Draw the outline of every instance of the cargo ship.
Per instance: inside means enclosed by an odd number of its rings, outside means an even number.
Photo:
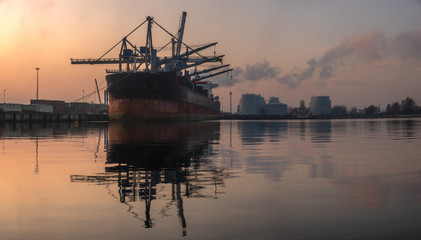
[[[118,64],[118,69],[106,69],[107,74],[106,78],[109,103],[109,120],[116,120],[200,120],[217,118],[220,113],[220,102],[218,97],[213,95],[212,89],[219,85],[205,79],[233,71],[229,64],[224,65],[222,62],[224,55],[216,55],[215,49],[213,56],[202,55],[200,51],[214,47],[217,43],[204,44],[193,48],[183,42],[184,31],[187,13],[183,12],[177,33],[172,34],[164,28],[151,17],[149,17],[98,59],[71,59],[71,64]],[[169,42],[159,49],[154,47],[152,40],[152,28],[153,24],[170,36]],[[128,37],[144,25],[146,25],[146,43],[138,47],[130,42]],[[120,44],[120,51],[117,58],[104,58],[107,54],[114,50]],[[171,48],[169,56],[161,56],[161,51],[166,48]],[[216,66],[204,67],[206,63],[219,64]]]

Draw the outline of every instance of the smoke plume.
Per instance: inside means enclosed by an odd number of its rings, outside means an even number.
[[[224,86],[231,86],[241,81],[257,81],[274,79],[292,89],[296,88],[305,81],[311,79],[316,74],[319,84],[324,85],[327,79],[332,78],[339,71],[345,67],[352,67],[363,64],[376,62],[380,62],[391,59],[400,61],[409,60],[421,61],[421,30],[402,33],[388,41],[384,33],[380,31],[374,32],[369,32],[363,35],[355,35],[351,37],[345,37],[336,45],[328,49],[318,58],[312,57],[307,62],[307,67],[303,69],[295,68],[291,73],[280,76],[281,69],[278,67],[271,66],[267,60],[263,60],[263,62],[250,65],[246,65],[245,69],[238,67],[233,72],[233,78],[231,82],[227,81],[221,82]]]
[[[391,46],[392,52],[392,53],[396,54],[400,57],[406,59],[413,59],[419,61],[421,61],[421,30],[417,31],[413,31],[399,34],[392,42]]]
[[[364,61],[379,61],[386,55],[387,49],[387,41],[383,32],[370,32],[362,36],[355,36],[351,38],[343,38],[339,44],[332,48],[327,50],[322,56],[318,62],[319,74],[319,78],[322,80],[332,77],[337,68],[347,64],[355,65]]]
[[[313,58],[307,61],[307,63],[308,67],[305,69],[294,73],[288,74],[282,77],[279,77],[277,80],[282,83],[287,85],[292,89],[296,88],[301,82],[312,77],[317,65],[316,60]]]
[[[244,76],[246,80],[250,80],[254,81],[264,79],[270,79],[276,77],[280,72],[280,68],[275,67],[271,67],[269,63],[265,58],[262,63],[256,63],[252,65],[247,65],[245,70],[244,72]]]
[[[232,79],[227,79],[226,77],[222,78],[217,78],[216,81],[223,85],[228,87],[236,84],[240,82],[249,81],[256,81],[267,80],[275,78],[281,71],[279,67],[272,67],[268,61],[265,59],[260,63],[258,62],[254,64],[250,65],[247,64],[244,70],[240,67],[236,67],[232,72]]]

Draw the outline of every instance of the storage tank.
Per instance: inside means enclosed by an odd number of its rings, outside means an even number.
[[[267,103],[265,107],[266,111],[266,115],[273,115],[284,116],[288,114],[288,108],[286,104],[280,102],[278,97],[270,97],[268,104]]]
[[[265,110],[265,102],[264,98],[260,95],[252,94],[243,94],[240,100],[240,114],[243,115],[263,115],[263,114]]]
[[[310,107],[310,111],[311,115],[315,116],[322,115],[330,115],[331,113],[331,102],[329,98],[329,96],[314,96],[311,98]]]

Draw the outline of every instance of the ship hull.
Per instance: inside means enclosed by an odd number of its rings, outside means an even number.
[[[176,77],[175,73],[158,73],[141,72],[137,73],[121,73],[111,74],[106,77],[109,94],[109,119],[114,120],[196,120],[216,119],[219,114],[219,102],[212,101],[204,95],[193,90],[192,87],[187,85],[185,79]]]

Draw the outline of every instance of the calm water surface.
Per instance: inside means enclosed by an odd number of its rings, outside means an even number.
[[[257,239],[421,239],[421,118],[408,119],[354,120],[239,121],[199,122],[184,124],[164,124],[124,125],[115,123],[49,124],[8,124],[0,128],[0,239]]]

